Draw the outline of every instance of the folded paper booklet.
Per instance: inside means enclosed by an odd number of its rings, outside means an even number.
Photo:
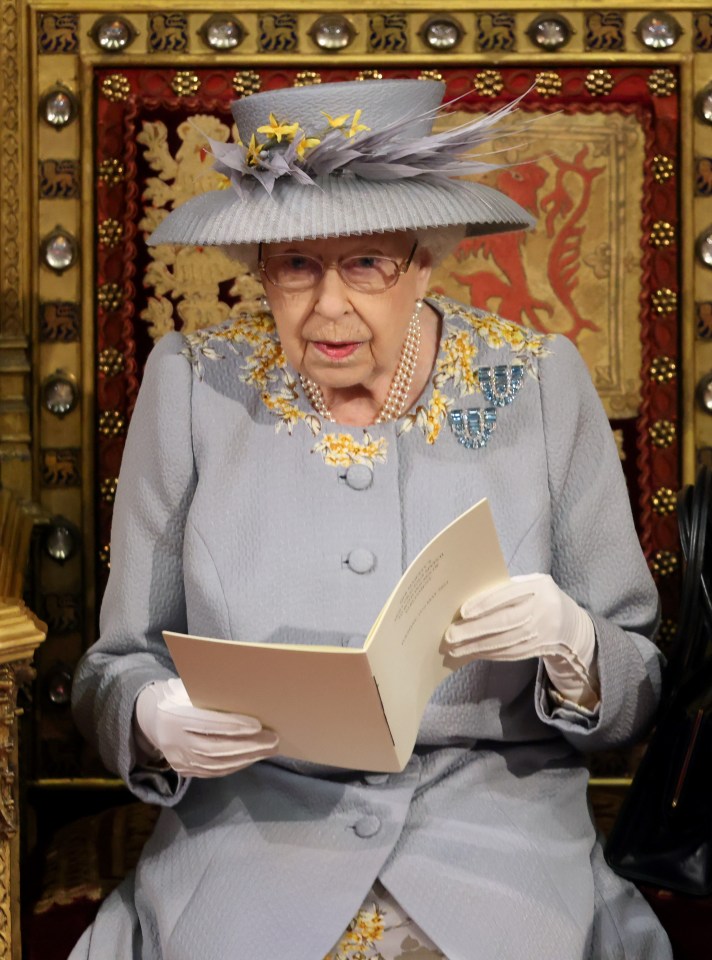
[[[488,502],[483,499],[438,533],[408,567],[377,618],[362,648],[258,643],[191,636],[164,631],[163,636],[194,706],[253,715],[280,735],[280,753],[287,757],[360,770],[395,772],[403,769],[412,753],[424,709],[436,687],[457,665],[445,660],[442,643],[445,632],[467,597],[506,582],[508,576]]]

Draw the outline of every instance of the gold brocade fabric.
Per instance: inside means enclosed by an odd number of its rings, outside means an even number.
[[[444,955],[427,936],[406,914],[380,882],[376,881],[357,914],[351,922],[337,945],[327,955],[323,960],[446,960]]]

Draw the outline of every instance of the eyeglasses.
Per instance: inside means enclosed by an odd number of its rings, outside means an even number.
[[[312,289],[320,283],[327,269],[334,266],[343,282],[352,289],[369,294],[381,293],[395,285],[401,275],[407,272],[412,261],[418,244],[416,240],[406,260],[400,261],[377,255],[355,255],[327,264],[314,257],[298,253],[283,253],[262,258],[262,244],[258,245],[259,268],[270,283],[279,288],[295,292]]]

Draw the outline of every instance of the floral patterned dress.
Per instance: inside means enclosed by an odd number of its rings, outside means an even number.
[[[337,945],[327,955],[323,960],[445,960],[445,956],[427,936],[406,914],[384,887],[377,881]]]

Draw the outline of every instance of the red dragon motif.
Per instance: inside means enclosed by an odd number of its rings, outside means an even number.
[[[551,239],[546,266],[552,296],[549,301],[535,298],[530,289],[524,265],[523,249],[527,234],[519,233],[470,238],[462,242],[456,254],[460,262],[473,255],[493,261],[496,271],[484,269],[470,274],[452,274],[456,281],[470,288],[471,302],[497,311],[505,317],[523,322],[545,333],[549,328],[537,311],[542,311],[549,318],[553,316],[555,303],[562,305],[573,322],[566,334],[575,340],[582,329],[598,331],[600,326],[581,315],[573,300],[581,258],[581,245],[585,227],[581,222],[589,207],[593,182],[605,170],[604,166],[587,168],[583,165],[590,149],[584,145],[571,162],[552,156],[556,171],[553,189],[544,196],[540,195],[549,175],[540,163],[533,161],[498,171],[494,185],[538,218],[544,213],[546,236]],[[581,184],[579,201],[575,203],[571,191],[566,190],[566,179],[570,176],[577,177]]]

